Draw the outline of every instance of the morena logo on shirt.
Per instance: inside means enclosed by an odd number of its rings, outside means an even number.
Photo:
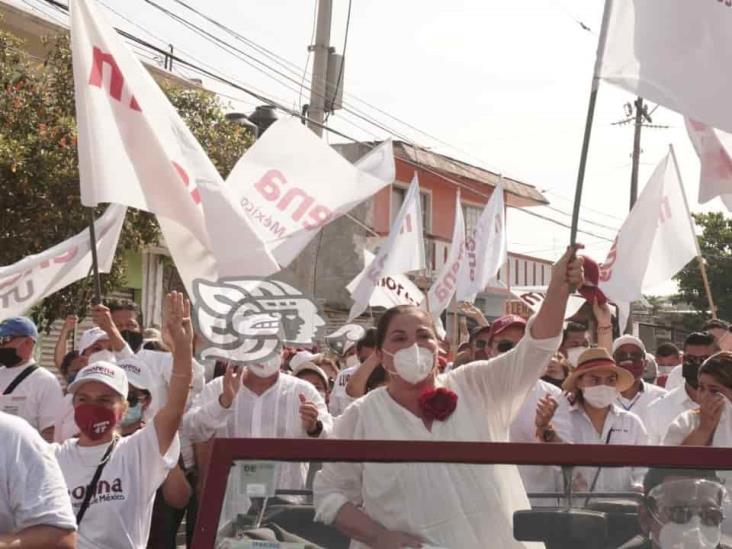
[[[107,501],[124,500],[126,498],[121,480],[119,477],[111,481],[101,480],[97,483],[92,497],[96,496],[96,499],[91,501]],[[75,500],[83,501],[86,495],[87,485],[81,485],[68,490],[69,496]]]

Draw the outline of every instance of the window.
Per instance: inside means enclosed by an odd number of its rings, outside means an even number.
[[[407,190],[407,188],[399,187],[392,185],[391,196],[391,206],[390,225],[394,221],[404,201]],[[420,196],[423,221],[423,231],[426,233],[430,232],[431,224],[431,207],[430,194],[425,191],[420,191]]]
[[[465,225],[465,231],[467,236],[472,235],[474,230],[477,225],[479,218],[482,212],[481,208],[475,206],[463,204],[462,206]]]

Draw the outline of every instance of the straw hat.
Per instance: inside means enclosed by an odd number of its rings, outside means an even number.
[[[588,373],[601,371],[608,372],[613,372],[617,374],[618,380],[616,386],[620,392],[627,390],[632,386],[635,380],[632,374],[627,370],[618,366],[608,352],[603,348],[595,347],[585,351],[579,356],[577,368],[567,377],[562,386],[565,391],[572,392],[577,389],[577,381],[583,375]]]

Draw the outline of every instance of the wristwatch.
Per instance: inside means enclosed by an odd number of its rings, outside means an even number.
[[[317,420],[315,428],[311,431],[307,431],[307,436],[315,438],[321,435],[323,429],[323,425],[321,421]]]
[[[557,438],[557,434],[552,425],[549,425],[542,431],[540,437],[542,441],[547,443],[551,442]]]

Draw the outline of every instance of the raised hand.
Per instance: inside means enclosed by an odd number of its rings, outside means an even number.
[[[67,333],[71,331],[76,327],[78,320],[77,315],[71,315],[65,316],[64,322],[61,330]]]
[[[308,400],[302,392],[299,396],[300,403],[299,412],[303,427],[307,434],[314,432],[317,428],[317,425],[319,413],[317,406],[311,401]]]
[[[551,395],[547,394],[538,401],[536,414],[535,423],[537,430],[542,430],[548,427],[558,407],[558,403]]]
[[[190,301],[181,293],[173,291],[167,294],[164,303],[164,321],[165,330],[175,353],[187,353],[192,356],[193,331],[191,315]]]
[[[109,334],[117,331],[112,319],[110,309],[102,304],[92,305],[91,311],[92,313],[92,319],[95,324]]]
[[[552,275],[550,283],[550,287],[563,287],[568,291],[572,289],[580,287],[584,282],[584,273],[582,263],[582,258],[577,257],[577,251],[585,247],[578,243],[573,246],[569,246],[562,257],[555,263],[552,269]]]
[[[707,393],[703,398],[700,404],[699,412],[700,418],[699,431],[710,435],[714,433],[719,423],[724,407],[725,396],[717,393]]]
[[[243,369],[240,365],[229,363],[223,377],[223,389],[219,399],[221,406],[228,409],[232,404],[242,385],[242,379],[241,377]]]

